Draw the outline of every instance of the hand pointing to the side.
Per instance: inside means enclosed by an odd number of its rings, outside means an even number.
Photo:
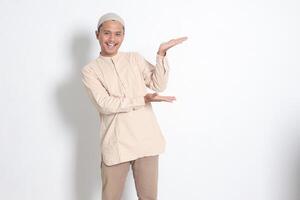
[[[162,56],[165,56],[168,49],[172,48],[172,47],[177,45],[185,41],[186,39],[187,41],[187,37],[182,37],[178,38],[170,40],[167,42],[162,43],[159,47],[159,49],[157,53]]]

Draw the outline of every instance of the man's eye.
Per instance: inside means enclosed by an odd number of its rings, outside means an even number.
[[[116,33],[117,36],[121,36],[121,33]]]

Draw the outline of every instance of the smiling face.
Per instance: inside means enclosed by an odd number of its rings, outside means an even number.
[[[101,55],[110,57],[116,55],[123,41],[124,37],[124,28],[122,24],[120,22],[116,21],[105,21],[96,32],[96,36],[99,41],[99,43],[101,47]]]

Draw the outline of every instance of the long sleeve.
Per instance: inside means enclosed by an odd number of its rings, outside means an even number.
[[[133,98],[122,97],[110,96],[109,94],[92,68],[88,66],[87,66],[82,69],[81,74],[82,72],[82,80],[85,86],[90,97],[100,113],[110,115],[108,114],[113,114],[123,112],[129,112],[133,110],[138,109],[144,106],[145,105],[144,96]]]
[[[161,92],[165,90],[167,86],[169,70],[169,67],[166,56],[161,56],[157,54],[156,57],[156,65],[153,65],[150,63],[140,55],[136,52],[137,61],[142,72],[146,86],[151,89],[157,92]]]

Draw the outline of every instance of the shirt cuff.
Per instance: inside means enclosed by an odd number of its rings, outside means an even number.
[[[129,100],[129,104],[128,105],[132,108],[129,110],[133,111],[131,110],[136,110],[141,108],[145,106],[145,101],[144,96],[139,96],[141,97],[131,98],[127,99]]]
[[[169,70],[168,59],[167,61],[167,56],[162,56],[158,54],[157,53],[156,59],[156,63],[161,66],[163,66],[164,70],[164,72],[167,72]]]

